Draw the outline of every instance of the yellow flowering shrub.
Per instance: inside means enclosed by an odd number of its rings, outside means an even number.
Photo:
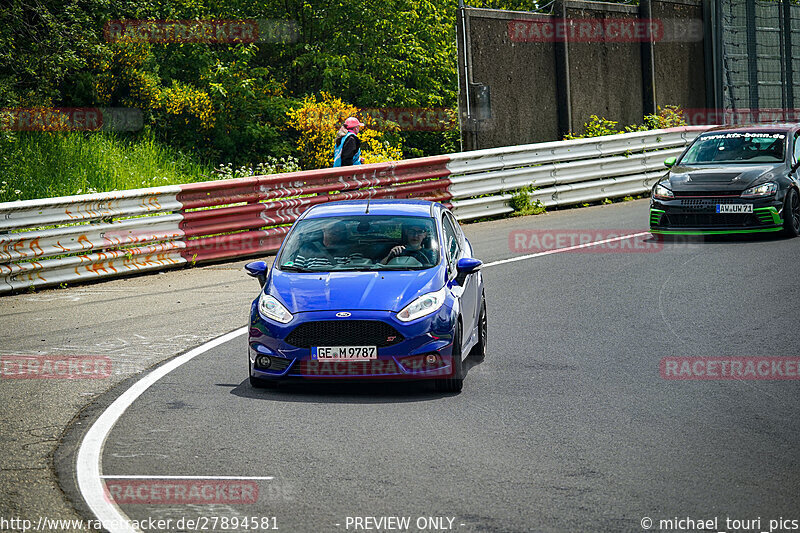
[[[132,39],[123,39],[109,44],[109,52],[94,61],[94,66],[99,72],[94,86],[101,103],[108,105],[118,105],[141,109],[146,112],[161,112],[177,120],[178,124],[188,125],[195,119],[201,130],[210,130],[215,124],[214,108],[210,96],[207,92],[186,84],[174,82],[171,87],[165,87],[153,69],[154,58],[151,44],[145,41]]]
[[[95,89],[101,103],[108,105],[123,105],[129,107],[148,109],[152,108],[156,97],[159,92],[159,80],[152,72],[151,64],[153,60],[151,45],[147,42],[128,40],[122,40],[110,44],[107,50],[99,57],[94,58],[93,65],[98,72],[95,82]]]
[[[208,94],[191,86],[174,81],[172,87],[164,89],[157,97],[158,107],[162,108],[167,114],[182,116],[185,123],[189,124],[191,116],[197,118],[203,129],[209,129],[213,127],[215,121],[212,101]]]
[[[319,101],[316,95],[310,95],[304,98],[301,106],[288,112],[288,125],[298,131],[300,135],[297,145],[301,164],[305,169],[332,167],[333,161],[333,149],[337,131],[346,118],[353,115],[366,125],[360,131],[361,149],[365,164],[378,162],[399,160],[404,157],[398,140],[393,143],[386,134],[400,129],[397,125],[390,123],[381,125],[381,130],[376,129],[376,125],[372,117],[368,115],[360,116],[357,108],[326,92],[322,92]]]

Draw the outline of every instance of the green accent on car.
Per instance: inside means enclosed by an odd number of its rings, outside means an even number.
[[[783,227],[775,227],[773,228],[743,229],[729,230],[719,230],[697,231],[669,230],[650,229],[650,233],[657,234],[691,235],[712,235],[737,234],[771,232],[781,231]]]
[[[779,225],[783,224],[783,221],[778,213],[777,208],[773,207],[767,207],[765,208],[754,208],[754,213],[759,219],[761,223],[766,224],[772,224]]]
[[[665,212],[664,210],[654,209],[656,208],[650,208],[650,222],[651,226],[659,224],[661,219]]]
[[[673,157],[668,158],[664,161],[664,165],[668,168],[670,168],[674,166],[676,162],[677,158],[673,156]]]

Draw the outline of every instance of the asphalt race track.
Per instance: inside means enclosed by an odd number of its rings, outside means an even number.
[[[484,270],[489,323],[489,350],[484,361],[468,359],[469,371],[461,394],[441,394],[425,383],[358,384],[297,383],[270,390],[254,390],[247,382],[246,337],[241,335],[200,355],[161,378],[128,408],[108,436],[101,459],[107,484],[118,476],[272,477],[241,482],[257,487],[256,503],[240,503],[221,496],[218,503],[132,502],[119,505],[134,520],[215,517],[272,517],[281,532],[391,531],[385,520],[382,528],[356,528],[355,517],[410,517],[410,530],[439,531],[643,531],[643,521],[677,518],[718,519],[723,532],[726,518],[757,519],[766,532],[769,519],[800,519],[800,420],[797,415],[798,380],[666,380],[658,372],[662,357],[800,356],[800,240],[777,237],[671,241],[637,252],[610,244],[491,265],[521,255],[509,249],[509,233],[522,229],[585,229],[602,236],[620,228],[645,232],[646,201],[464,226],[479,258],[490,264]],[[66,482],[66,491],[76,499],[75,487]],[[175,324],[190,332],[192,324]],[[130,383],[111,393],[119,395]]]

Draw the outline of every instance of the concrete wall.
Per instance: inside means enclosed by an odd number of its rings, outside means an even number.
[[[465,150],[518,144],[517,139],[527,139],[531,142],[556,138],[558,134],[554,53],[552,43],[537,43],[537,47],[526,43],[513,42],[509,37],[508,25],[515,20],[533,20],[540,17],[527,13],[492,10],[479,10],[467,9],[466,26],[469,45],[470,78],[474,82],[487,84],[490,88],[492,117],[487,121],[476,124],[466,124],[466,90],[462,39],[463,27],[459,25],[459,52],[460,108],[462,120],[462,131],[467,130],[468,134],[462,136]]]
[[[689,0],[675,0],[667,1],[659,0],[652,3],[653,17],[667,21],[680,21],[670,23],[671,27],[666,29],[672,34],[672,39],[654,43],[656,99],[658,105],[680,104],[684,109],[701,109],[706,107],[706,88],[705,53],[703,35],[703,10],[700,2]]]
[[[562,122],[578,133],[593,113],[624,124],[641,123],[647,100],[644,96],[643,69],[643,44],[639,42],[568,42],[566,46],[568,80],[558,77],[558,64],[563,58],[554,42],[525,42],[512,38],[517,20],[527,23],[560,17],[533,13],[468,8],[459,11],[457,34],[460,93],[459,100],[463,146],[467,150],[557,140],[562,136],[559,126],[559,112],[569,111],[569,119]],[[702,35],[692,41],[682,40],[678,30],[692,19],[702,32],[702,0],[652,0],[652,19],[664,19],[671,41],[657,41],[653,46],[653,76],[656,105],[678,104],[685,108],[705,108],[704,53]],[[563,11],[568,19],[638,19],[640,7],[578,0],[564,0]],[[470,116],[476,116],[475,84],[488,86],[491,94],[491,119],[471,120],[467,115],[466,91],[470,91]],[[559,90],[568,84],[570,94],[559,103]]]
[[[627,124],[641,122],[643,116],[641,46],[639,42],[628,43],[602,42],[575,42],[568,44],[569,56],[570,90],[572,109],[571,131],[579,133],[592,114]],[[637,8],[633,6],[584,2],[572,2],[567,4],[567,17],[571,19],[625,19],[633,21],[637,20]]]

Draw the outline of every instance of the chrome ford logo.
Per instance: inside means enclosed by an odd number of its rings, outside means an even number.
[[[351,316],[351,313],[347,312],[338,312],[337,314],[336,312],[336,317],[342,317],[342,318]]]

